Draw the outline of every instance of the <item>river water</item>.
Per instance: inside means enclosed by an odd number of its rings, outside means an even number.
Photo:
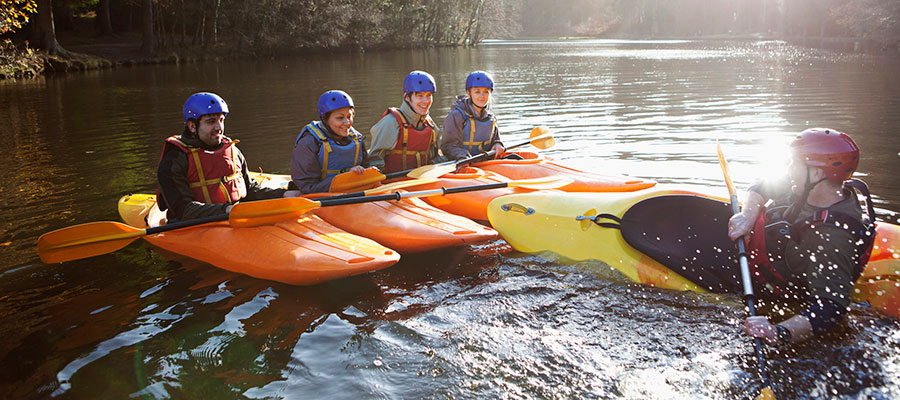
[[[40,263],[34,244],[41,233],[79,223],[118,219],[115,202],[123,194],[155,191],[155,166],[165,137],[181,131],[181,104],[194,91],[214,91],[230,103],[226,135],[239,139],[252,169],[287,173],[292,143],[301,126],[315,117],[315,99],[325,90],[339,88],[351,93],[357,105],[356,127],[366,133],[387,107],[400,104],[402,78],[412,69],[429,70],[439,82],[432,114],[440,125],[471,69],[492,71],[497,81],[495,108],[506,143],[522,141],[534,125],[549,126],[558,144],[543,153],[580,169],[620,173],[707,188],[723,186],[714,141],[722,141],[737,185],[745,188],[758,174],[783,172],[783,144],[807,126],[832,127],[850,133],[864,151],[858,175],[872,186],[879,218],[896,224],[900,205],[900,142],[895,138],[900,121],[900,60],[895,56],[842,54],[796,47],[782,42],[606,41],[493,41],[473,49],[411,50],[321,55],[306,58],[136,67],[0,83],[0,146],[7,155],[7,171],[0,175],[0,397],[7,398],[634,398],[752,398],[759,390],[752,347],[738,329],[745,312],[738,297],[661,290],[632,284],[600,262],[574,262],[550,255],[525,255],[511,250],[501,242],[409,256],[385,271],[310,287],[296,287],[246,277],[153,249],[140,241],[112,254],[54,265]],[[900,398],[900,323],[858,305],[836,332],[784,351],[769,350],[770,372],[778,398]]]

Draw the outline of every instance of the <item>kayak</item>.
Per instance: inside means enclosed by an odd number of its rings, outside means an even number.
[[[384,201],[317,208],[311,212],[334,226],[351,233],[369,238],[379,243],[402,253],[420,252],[485,242],[497,239],[499,235],[494,229],[477,223],[465,217],[449,213],[434,207],[417,198],[408,198],[397,201]],[[266,182],[265,185],[272,187],[286,187],[291,178],[287,175],[265,174],[254,174],[254,178]],[[340,193],[317,193],[303,196],[315,200]]]
[[[499,234],[492,228],[477,223],[467,218],[438,209],[417,198],[407,198],[397,201],[384,201],[319,208],[313,211],[315,215],[343,230],[367,237],[402,253],[419,252],[485,242],[499,238]],[[313,200],[335,194],[325,193],[304,196]]]
[[[632,281],[662,288],[702,292],[741,293],[740,270],[734,261],[736,250],[727,235],[727,222],[733,213],[726,197],[700,193],[676,187],[659,187],[650,190],[614,193],[570,193],[545,191],[505,196],[494,200],[488,205],[488,216],[491,223],[514,249],[529,253],[549,251],[574,260],[599,260],[620,271]],[[853,300],[859,302],[867,301],[875,308],[888,315],[900,318],[900,226],[878,221],[876,228],[876,241],[868,264],[854,286]]]
[[[424,198],[424,201],[441,210],[477,221],[488,221],[487,206],[490,201],[497,197],[510,194],[531,192],[531,190],[515,187],[502,188],[467,192],[442,196],[433,196]],[[511,180],[499,174],[472,167],[462,167],[456,172],[442,175],[437,182],[408,187],[407,191],[417,191],[480,185],[508,182]]]
[[[655,181],[621,175],[612,175],[600,174],[573,169],[554,162],[548,158],[529,152],[516,152],[523,159],[498,159],[481,162],[468,167],[462,167],[458,171],[440,176],[440,182],[406,188],[411,191],[479,185],[517,180],[561,176],[574,181],[557,189],[568,192],[632,192],[650,188],[656,185]],[[490,201],[500,196],[517,193],[527,193],[532,191],[520,187],[468,192],[440,197],[429,197],[424,200],[430,204],[445,211],[479,221],[487,221],[487,206]]]
[[[515,154],[522,159],[514,159],[502,158],[480,162],[472,165],[485,171],[496,173],[513,180],[539,178],[558,175],[570,178],[573,182],[558,189],[567,192],[628,192],[646,189],[655,186],[656,181],[615,174],[601,174],[574,169],[556,162],[551,158],[532,152],[515,152],[506,154]]]
[[[331,280],[362,274],[386,268],[398,262],[400,254],[369,239],[351,234],[333,226],[314,215],[304,215],[297,219],[285,221],[272,225],[249,228],[231,228],[227,221],[210,223],[151,235],[143,236],[146,241],[157,247],[211,264],[220,268],[258,278],[276,281],[294,285],[312,285]],[[158,226],[165,221],[165,214],[157,208],[155,195],[135,194],[122,197],[118,204],[119,214],[123,221],[134,227],[143,228]]]

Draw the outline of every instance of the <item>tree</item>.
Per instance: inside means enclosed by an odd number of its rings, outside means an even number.
[[[110,12],[110,0],[99,0],[97,7],[96,15],[97,27],[99,31],[103,35],[109,36],[113,35],[113,32],[111,23]]]
[[[152,0],[142,0],[142,24],[143,28],[142,33],[142,45],[141,50],[147,55],[152,55],[154,51],[154,40],[153,17],[153,5]]]
[[[37,15],[35,23],[31,23],[31,41],[48,54],[60,56],[66,58],[71,58],[72,54],[61,46],[57,41],[54,22],[52,0],[36,0],[37,8]]]
[[[35,0],[0,0],[0,35],[13,31],[22,27],[29,19],[30,14],[36,13],[36,5]]]
[[[836,22],[852,31],[857,36],[874,40],[878,42],[885,47],[897,47],[900,43],[900,2],[893,0],[849,0],[842,5],[831,10],[832,15],[836,18]]]

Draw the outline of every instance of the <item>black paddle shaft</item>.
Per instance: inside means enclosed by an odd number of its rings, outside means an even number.
[[[400,200],[404,198],[415,197],[420,197],[425,195],[438,194],[444,195],[456,193],[503,188],[510,186],[508,182],[500,182],[498,183],[451,188],[444,188],[414,192],[410,192],[404,193],[396,192],[389,194],[362,197],[329,199],[319,200],[322,207],[355,204],[379,201],[392,200]]]
[[[182,221],[167,224],[162,226],[149,228],[146,229],[146,234],[149,235],[169,231],[186,227],[195,226],[212,222],[227,221],[230,215],[226,213],[202,218]]]
[[[481,153],[456,161],[452,161],[436,164],[437,165],[446,165],[455,164],[457,169],[461,167],[481,160],[485,158],[490,157],[496,154],[496,151],[490,149],[490,151]],[[414,169],[407,169],[409,170],[400,171],[388,174],[385,175],[387,179],[392,179],[404,177]],[[530,144],[534,139],[534,138],[528,141],[515,144],[505,148],[505,150],[509,150]]]

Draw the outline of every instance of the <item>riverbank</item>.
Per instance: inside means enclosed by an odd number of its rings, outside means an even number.
[[[35,51],[22,44],[7,40],[0,44],[0,79],[32,78],[44,74],[61,74],[146,64],[174,64],[260,57],[251,51],[241,51],[222,44],[215,46],[182,46],[162,50],[147,56],[141,49],[141,37],[139,33],[130,32],[111,36],[104,36],[69,34],[60,34],[58,40],[63,48],[71,53],[69,57],[50,55]],[[869,39],[837,37],[798,37],[778,38],[770,34],[721,35],[686,37],[644,37],[632,36],[615,38],[627,40],[781,40],[806,47],[820,48],[838,52],[889,53],[900,53],[900,48],[886,48],[880,43]],[[341,51],[365,51],[364,47],[351,48],[309,49],[309,53]],[[582,40],[590,37],[556,37],[557,40]],[[523,38],[530,41],[546,38]]]
[[[141,49],[141,36],[135,33],[125,33],[120,35],[104,37],[60,34],[58,38],[60,45],[70,53],[69,57],[50,55],[31,49],[24,44],[6,40],[0,52],[0,79],[32,78],[44,74],[61,74],[146,64],[174,64],[247,57],[254,57],[252,54],[229,53],[223,47],[203,48],[191,46],[181,47],[175,50],[164,50],[156,52],[152,55],[145,55]]]

